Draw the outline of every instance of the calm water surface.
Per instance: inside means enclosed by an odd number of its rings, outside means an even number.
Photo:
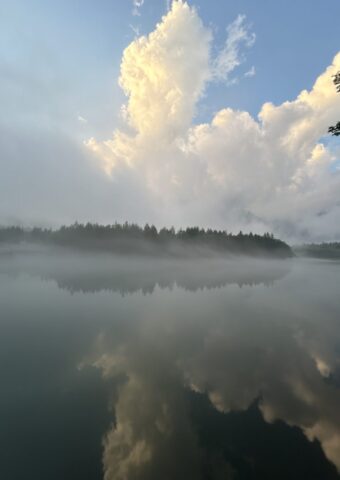
[[[315,260],[264,261],[247,259],[159,260],[28,250],[14,252],[9,248],[0,252],[0,365],[1,373],[0,418],[0,478],[6,480],[127,480],[314,479],[323,480],[340,478],[340,282],[340,263]]]

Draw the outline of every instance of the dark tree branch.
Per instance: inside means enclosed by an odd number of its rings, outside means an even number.
[[[340,71],[338,72],[333,77],[333,81],[336,86],[337,90],[337,92],[339,92],[340,94]]]
[[[335,136],[340,136],[340,122],[339,122],[334,126],[330,126],[328,130],[328,133],[330,133]]]
[[[340,136],[340,122],[336,122],[338,123],[334,126],[330,126],[328,130],[328,133],[332,134],[334,136]],[[337,92],[340,93],[340,71],[333,75],[333,82],[336,87]]]

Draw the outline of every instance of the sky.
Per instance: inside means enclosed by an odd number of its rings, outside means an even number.
[[[289,241],[340,240],[340,141],[327,135],[328,126],[340,121],[340,98],[332,82],[332,75],[340,69],[340,45],[338,36],[339,0],[330,0],[326,6],[319,1],[277,2],[245,0],[231,1],[211,0],[182,1],[150,0],[59,0],[1,0],[0,12],[0,223],[47,226],[90,221],[108,223],[123,221],[180,227],[189,225],[259,232],[270,231]]]

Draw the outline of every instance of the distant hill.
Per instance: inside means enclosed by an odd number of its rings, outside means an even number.
[[[206,256],[218,254],[226,254],[260,256],[287,258],[294,255],[289,245],[267,232],[263,235],[239,233],[235,235],[222,230],[202,229],[196,226],[178,230],[163,228],[159,230],[154,226],[145,225],[143,228],[137,225],[128,223],[111,225],[85,224],[76,223],[70,226],[64,226],[56,230],[35,228],[29,229],[24,229],[20,227],[0,227],[0,244],[29,243],[70,247],[74,249],[99,250],[108,251],[120,254],[139,254],[157,256],[166,254],[172,256]]]
[[[300,246],[294,247],[294,252],[299,256],[304,256],[317,258],[334,259],[340,259],[340,242],[332,242],[334,243],[306,244]]]

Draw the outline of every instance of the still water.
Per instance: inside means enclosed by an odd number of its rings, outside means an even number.
[[[312,479],[323,480],[340,478],[340,267],[340,263],[308,259],[269,261],[249,259],[157,260],[22,249],[14,252],[9,248],[0,252],[0,372],[1,378],[0,413],[0,478],[6,480],[129,480]]]

